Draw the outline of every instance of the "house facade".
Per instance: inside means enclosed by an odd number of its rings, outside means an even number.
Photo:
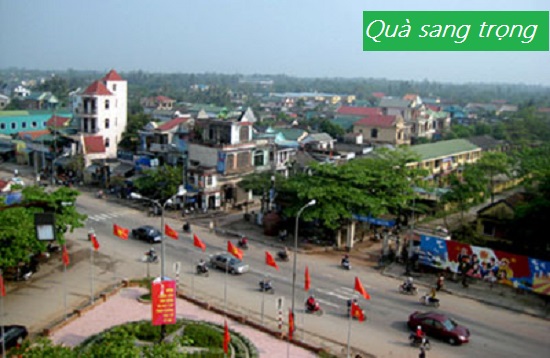
[[[363,141],[372,144],[410,145],[410,136],[409,129],[401,115],[374,115],[372,116],[366,117],[354,123],[353,128],[353,132],[363,135]]]
[[[115,70],[111,70],[105,77],[92,83],[80,94],[76,100],[73,114],[81,139],[81,146],[86,162],[87,167],[93,159],[105,159],[117,157],[118,144],[122,137],[122,133],[126,130],[127,120],[127,83]],[[103,147],[98,144],[99,137],[103,142]],[[86,140],[85,137],[91,137],[94,139]],[[98,151],[105,149],[103,153]]]

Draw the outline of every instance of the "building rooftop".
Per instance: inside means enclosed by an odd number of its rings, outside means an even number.
[[[465,139],[455,139],[451,140],[443,141],[432,143],[416,145],[411,146],[410,149],[415,153],[419,155],[422,161],[436,158],[449,156],[454,155],[465,152],[479,150],[481,149],[478,146]]]

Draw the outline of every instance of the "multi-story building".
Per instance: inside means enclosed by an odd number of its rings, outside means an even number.
[[[353,132],[358,133],[363,135],[363,140],[367,143],[374,145],[390,144],[391,145],[410,145],[410,128],[406,125],[402,115],[371,115],[358,121],[353,124]]]
[[[117,148],[127,124],[127,83],[115,70],[111,70],[105,77],[94,82],[81,93],[77,97],[73,111],[74,119],[81,138],[82,150],[86,160],[87,167],[93,159],[117,158]]]

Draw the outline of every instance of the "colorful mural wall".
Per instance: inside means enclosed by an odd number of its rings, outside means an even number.
[[[550,262],[483,247],[475,246],[425,235],[421,235],[419,258],[421,264],[458,273],[464,272],[470,277],[476,278],[491,282],[497,282],[532,291],[541,294],[550,295]]]

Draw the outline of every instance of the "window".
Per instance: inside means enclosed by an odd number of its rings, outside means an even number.
[[[105,129],[109,129],[109,120],[107,117],[105,120]]]
[[[264,155],[263,151],[256,151],[254,155],[254,166],[263,166],[264,164]]]
[[[12,122],[11,125],[11,129],[16,129],[17,126],[15,122]]]
[[[213,177],[211,176],[207,176],[206,179],[206,186],[212,186],[213,184]]]
[[[105,102],[105,109],[109,109],[110,104],[108,99],[106,99]]]
[[[241,142],[248,141],[250,140],[249,135],[249,127],[247,126],[241,126],[239,136],[240,136],[239,141]]]
[[[33,121],[31,125],[32,125],[33,128],[36,128],[37,126],[37,122],[35,121]]]
[[[105,146],[107,149],[110,145],[110,140],[111,139],[107,138],[105,140]]]
[[[26,122],[22,122],[21,124],[21,128],[23,128],[23,129],[27,127],[27,123]]]
[[[378,138],[378,129],[374,128],[372,129],[371,130],[371,138]]]
[[[113,88],[112,86],[114,92],[115,90],[116,92],[116,87],[117,89],[116,84],[113,84]]]
[[[0,123],[0,129],[5,130],[6,128],[6,127],[5,123]]]
[[[493,237],[495,234],[495,226],[493,223],[485,222],[483,224],[483,233],[484,235]]]

